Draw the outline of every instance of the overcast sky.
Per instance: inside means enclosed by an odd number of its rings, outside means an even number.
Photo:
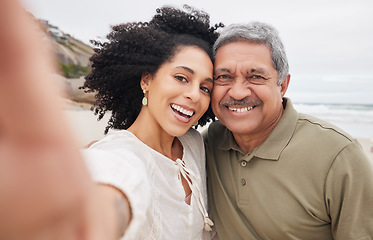
[[[353,102],[373,104],[373,0],[314,0],[310,1],[292,0],[263,0],[259,1],[241,0],[183,0],[148,0],[144,1],[138,0],[131,1],[123,0],[23,0],[25,7],[38,18],[45,19],[65,32],[87,43],[92,39],[104,38],[110,30],[110,26],[129,21],[148,21],[155,12],[156,8],[169,3],[179,6],[185,3],[203,10],[210,14],[212,23],[222,22],[226,25],[233,23],[243,23],[255,20],[266,22],[277,28],[284,43],[288,55],[293,84],[299,89],[303,87],[311,89],[333,91],[334,87],[340,92],[354,90],[355,94],[351,97]],[[358,93],[370,88],[372,92],[371,96]]]

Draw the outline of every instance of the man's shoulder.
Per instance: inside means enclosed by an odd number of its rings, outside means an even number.
[[[299,113],[299,117],[298,122],[299,125],[305,125],[306,127],[323,135],[323,137],[329,136],[331,138],[337,139],[341,141],[350,142],[354,141],[356,139],[355,138],[337,126],[329,122],[307,114]]]
[[[213,132],[220,132],[222,130],[228,129],[219,121],[214,121],[216,122],[212,122],[209,126],[209,130]]]
[[[202,134],[205,141],[208,139],[213,138],[220,137],[226,134],[228,130],[220,121],[214,121],[216,122],[212,122],[206,130],[204,130]]]
[[[356,140],[349,134],[337,126],[329,122],[313,116],[306,114],[297,112],[293,106],[291,100],[286,98],[286,105],[284,117],[286,114],[285,123],[285,127],[283,123],[283,128],[289,130],[292,125],[288,122],[294,122],[295,131],[292,135],[292,140],[296,136],[300,137],[301,142],[318,145],[322,144],[326,142],[330,143],[334,143],[338,142],[340,146],[344,146]]]
[[[346,132],[337,126],[327,121],[305,114],[299,114],[299,116],[296,133],[295,134],[294,139],[298,139],[298,141],[305,145],[308,145],[314,148],[317,148],[319,153],[324,155],[335,156],[339,155],[343,149],[348,149],[352,150],[347,146],[357,146],[351,149],[358,152],[362,151],[358,144],[356,139]]]

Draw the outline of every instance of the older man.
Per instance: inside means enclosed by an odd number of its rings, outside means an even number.
[[[303,239],[373,239],[373,163],[365,154],[356,139],[329,123],[307,115],[298,113],[294,108],[289,98],[283,98],[289,85],[288,63],[283,45],[276,30],[266,24],[256,22],[246,25],[232,25],[225,29],[215,44],[215,64],[214,68],[215,82],[212,98],[212,108],[219,121],[211,124],[204,134],[207,151],[209,192],[211,213],[220,239]],[[318,84],[316,80],[309,84]]]

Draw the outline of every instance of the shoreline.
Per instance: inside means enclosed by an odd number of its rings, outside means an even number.
[[[97,121],[97,115],[94,115],[93,111],[89,111],[92,105],[87,103],[81,103],[72,101],[67,99],[63,99],[66,105],[65,109],[66,115],[75,134],[78,141],[79,146],[82,147],[86,146],[89,143],[94,140],[98,140],[104,137],[104,131],[107,125],[107,123],[110,117],[108,112],[101,121]],[[355,137],[359,142],[367,156],[373,161],[373,135],[371,139],[367,138]]]

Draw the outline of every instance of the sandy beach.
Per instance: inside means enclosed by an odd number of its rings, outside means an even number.
[[[90,110],[91,105],[86,103],[79,103],[68,100],[64,100],[66,103],[65,112],[68,120],[73,131],[74,132],[80,146],[82,147],[94,140],[98,140],[104,137],[104,132],[108,122],[110,115],[108,114],[104,116],[104,118],[99,121],[97,120],[98,116],[93,114],[95,113]]]
[[[77,140],[81,147],[85,146],[93,140],[101,139],[104,135],[104,131],[110,116],[108,114],[101,120],[97,122],[97,116],[94,115],[92,111],[89,110],[91,105],[82,103],[78,103],[69,101],[66,101],[67,106],[65,111],[72,128],[76,135]],[[368,156],[373,160],[373,139],[363,138],[357,138],[363,148]]]

